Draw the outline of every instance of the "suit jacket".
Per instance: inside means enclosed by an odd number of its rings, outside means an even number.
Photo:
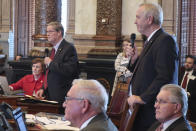
[[[157,95],[163,85],[171,83],[176,84],[178,84],[178,68],[179,54],[177,44],[173,38],[173,37],[164,32],[162,29],[159,29],[152,37],[148,42],[146,46],[143,50],[138,59],[135,65],[134,65],[128,68],[132,71],[133,71],[133,75],[132,79],[130,83],[132,86],[132,94],[135,95],[140,96],[142,100],[146,102],[146,104],[142,105],[139,110],[133,127],[136,131],[140,129],[135,129],[135,127],[141,128],[141,130],[146,129],[148,129],[151,124],[156,120],[155,118],[155,114],[154,103]]]
[[[189,79],[187,86],[187,92],[191,93],[190,94],[189,99],[188,103],[189,101],[189,107],[188,105],[189,109],[189,113],[190,113],[189,117],[190,117],[189,119],[194,122],[196,122],[196,103],[195,105],[196,101],[196,79],[192,80],[193,79]],[[185,72],[185,68],[183,66],[180,70],[179,77],[179,84],[180,86]],[[193,71],[192,75],[195,76],[196,76],[196,70],[193,70]]]
[[[101,113],[99,114],[93,118],[85,128],[80,131],[118,131],[118,129],[116,127],[108,117],[105,113]]]
[[[47,79],[48,86],[47,90],[49,99],[50,100],[58,101],[60,104],[64,102],[65,97],[71,86],[74,79],[78,78],[79,72],[79,65],[76,50],[74,46],[63,39],[58,48],[57,52],[56,52],[53,60],[49,65],[48,70],[49,68]]]
[[[192,128],[189,123],[184,117],[181,117],[175,121],[167,128],[166,129],[165,131],[192,131]],[[147,130],[150,131],[155,131],[158,127],[160,124],[160,123],[161,122],[157,121]]]

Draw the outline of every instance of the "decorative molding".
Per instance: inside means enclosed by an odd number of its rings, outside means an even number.
[[[116,37],[112,36],[104,36],[86,35],[75,35],[73,36],[74,44],[75,45],[79,58],[96,56],[97,57],[111,57],[115,58],[118,53],[120,49],[119,47],[113,46],[116,42]]]

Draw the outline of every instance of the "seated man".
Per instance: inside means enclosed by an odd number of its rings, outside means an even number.
[[[27,75],[22,78],[17,82],[10,85],[9,86],[10,90],[16,90],[23,89],[24,93],[27,95],[31,95],[31,96],[35,95],[35,94],[42,86],[44,79],[44,70],[45,66],[42,59],[38,58],[35,58],[32,62],[32,73],[31,75]]]
[[[80,128],[81,131],[117,131],[117,129],[110,119],[108,117],[106,114],[107,107],[108,101],[108,96],[105,89],[98,81],[94,80],[89,80],[75,79],[72,84],[72,86],[68,93],[67,92],[67,97],[65,97],[65,103],[64,101],[63,106],[65,109],[65,119],[70,121],[73,127],[74,126]]]
[[[192,131],[192,129],[189,123],[186,119],[186,115],[188,107],[188,100],[186,91],[184,89],[177,85],[171,84],[167,84],[162,87],[158,95],[157,94],[157,99],[154,106],[156,110],[156,119],[159,121],[157,121],[152,125],[148,131],[188,131]]]
[[[181,85],[187,92],[189,101],[188,99],[188,103],[189,105],[188,110],[189,112],[188,117],[190,121],[196,122],[196,92],[196,69],[194,68],[196,63],[196,59],[195,56],[191,55],[187,55],[186,58],[186,60],[184,66],[180,69],[179,76],[179,85]]]

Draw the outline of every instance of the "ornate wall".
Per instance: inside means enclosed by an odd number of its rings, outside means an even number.
[[[73,37],[79,57],[94,57],[96,54],[96,57],[114,57],[117,55],[117,51],[115,51],[119,48],[116,48],[121,36],[121,19],[122,1],[120,0],[92,0],[88,2],[85,1],[86,6],[88,6],[87,10],[84,6],[80,6],[84,3],[81,1],[76,1],[76,23],[75,34]],[[93,20],[92,18],[86,19],[89,16],[93,16]],[[90,4],[95,4],[91,6],[90,5]],[[90,27],[88,26],[92,27],[94,28],[88,28]]]
[[[0,49],[3,49],[3,53],[5,53],[8,57],[9,53],[9,45],[8,41],[9,35],[9,31],[12,30],[12,26],[13,28],[12,23],[13,25],[12,20],[12,14],[13,16],[12,11],[14,10],[10,7],[12,7],[12,0],[0,0]]]
[[[34,42],[34,46],[37,47],[50,47],[50,44],[48,43],[47,42],[46,30],[47,26],[48,23],[54,21],[61,21],[61,0],[35,0],[35,34],[33,36]]]

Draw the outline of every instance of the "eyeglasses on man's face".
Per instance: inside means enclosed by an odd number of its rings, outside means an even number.
[[[47,32],[48,34],[51,33],[58,32],[54,30],[48,30]]]
[[[74,100],[85,100],[82,98],[70,97],[66,96],[65,99],[65,101]]]
[[[170,102],[160,99],[161,100],[157,100],[156,99],[155,104],[168,104],[166,103],[177,104],[174,102]]]

